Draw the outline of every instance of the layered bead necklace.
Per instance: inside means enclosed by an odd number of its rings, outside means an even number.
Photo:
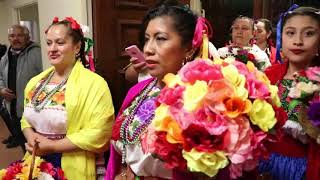
[[[50,91],[51,92],[46,93],[45,97],[41,99],[39,99],[40,94],[45,91],[45,89],[48,84],[53,76],[55,71],[52,71],[49,75],[46,80],[41,83],[40,84],[35,90],[34,94],[31,99],[31,104],[32,104],[34,109],[36,112],[40,112],[55,93],[66,84],[68,77],[68,76],[63,80],[54,88]]]
[[[121,164],[122,162],[123,167],[126,167],[126,145],[130,144],[134,144],[138,142],[140,136],[149,125],[151,122],[154,116],[154,112],[146,119],[144,119],[144,122],[133,130],[133,133],[130,134],[129,129],[129,127],[132,123],[136,114],[137,114],[137,111],[145,100],[147,99],[148,95],[152,89],[156,86],[157,82],[156,78],[144,89],[138,97],[137,103],[132,107],[134,108],[129,109],[128,115],[127,115],[122,124],[120,130],[120,135],[122,142],[123,147],[122,150],[122,159]]]

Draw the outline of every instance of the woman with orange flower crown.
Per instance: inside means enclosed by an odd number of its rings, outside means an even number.
[[[85,56],[85,40],[83,32],[80,25],[70,16],[60,21],[56,18],[46,31],[47,55],[52,66],[48,69],[31,79],[27,85],[25,91],[25,107],[21,123],[22,129],[27,141],[25,145],[27,151],[25,158],[27,159],[31,152],[34,152],[36,156],[41,156],[45,161],[49,162],[56,167],[61,167],[64,172],[67,179],[87,180],[92,179],[96,179],[96,158],[98,154],[107,151],[111,134],[111,129],[114,118],[114,110],[111,95],[106,81],[98,75],[84,67],[87,63]]]
[[[244,16],[238,16],[233,22],[231,28],[231,32],[232,40],[231,44],[224,47],[218,49],[218,52],[221,58],[225,58],[229,56],[235,57],[236,59],[245,63],[247,63],[247,61],[252,61],[259,70],[263,70],[269,66],[271,65],[268,57],[266,53],[260,49],[257,45],[253,44],[252,41],[254,37],[254,23],[252,19],[248,17]]]
[[[282,127],[283,135],[279,137],[279,142],[270,143],[267,147],[272,153],[269,159],[261,161],[259,168],[262,176],[270,176],[274,179],[298,180],[306,179],[311,180],[316,180],[320,179],[320,146],[317,145],[316,141],[307,135],[303,125],[300,120],[301,105],[292,107],[292,100],[289,93],[296,82],[295,79],[295,73],[303,70],[307,70],[311,67],[319,67],[320,63],[319,55],[320,45],[320,13],[319,9],[308,7],[300,7],[293,5],[289,10],[281,15],[277,27],[277,56],[280,57],[280,49],[282,44],[282,52],[285,59],[284,63],[272,66],[265,71],[272,84],[276,84],[279,89],[279,94],[282,106],[287,112],[288,119]]]

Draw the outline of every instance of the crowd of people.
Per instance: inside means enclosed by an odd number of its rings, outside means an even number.
[[[85,49],[85,37],[80,25],[73,19],[69,17],[62,20],[55,18],[46,31],[46,50],[51,67],[43,72],[40,47],[30,40],[28,28],[20,25],[12,25],[8,30],[9,48],[1,46],[2,56],[0,63],[0,93],[2,104],[0,112],[12,136],[2,141],[8,148],[22,146],[26,153],[24,159],[33,153],[63,170],[67,179],[97,179],[97,162],[100,154],[110,150],[110,156],[105,168],[105,179],[196,179],[201,177],[191,173],[167,168],[162,160],[143,149],[142,142],[149,140],[145,133],[154,118],[159,94],[166,84],[162,81],[167,73],[175,74],[187,63],[197,58],[199,52],[203,51],[203,47],[194,44],[200,19],[187,7],[174,0],[167,0],[148,11],[142,20],[141,43],[145,60],[140,62],[135,58],[130,58],[130,65],[125,69],[127,81],[137,82],[128,92],[117,115],[115,117],[111,94],[107,83],[102,77],[86,68]],[[246,49],[255,56],[256,66],[260,71],[264,72],[272,84],[278,86],[281,105],[288,115],[287,121],[281,128],[283,135],[276,140],[265,144],[265,147],[270,154],[267,158],[262,156],[259,165],[251,172],[244,175],[243,179],[277,179],[281,180],[320,179],[320,146],[305,133],[298,121],[299,109],[289,109],[289,89],[294,85],[294,73],[310,67],[318,67],[320,62],[319,56],[320,46],[320,10],[312,7],[296,7],[283,15],[277,31],[279,38],[273,40],[274,31],[270,21],[266,19],[254,20],[245,16],[236,17],[231,26],[231,41],[224,47],[216,49],[213,45],[209,45],[209,56],[213,59],[231,57],[235,49]],[[217,175],[217,179],[229,179],[221,173]],[[275,55],[281,49],[281,58]]]

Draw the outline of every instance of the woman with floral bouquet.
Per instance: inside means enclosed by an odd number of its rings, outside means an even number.
[[[316,145],[316,141],[308,136],[299,122],[300,110],[300,106],[296,106],[292,109],[292,100],[289,96],[289,90],[295,85],[295,73],[304,70],[308,72],[310,67],[319,67],[320,63],[319,55],[320,45],[320,13],[319,9],[308,7],[301,7],[299,8],[295,5],[279,19],[279,26],[278,32],[282,32],[282,52],[285,59],[285,63],[272,66],[266,70],[266,74],[269,78],[272,84],[276,84],[279,88],[279,94],[281,98],[281,106],[287,111],[288,119],[282,128],[284,132],[277,143],[269,143],[268,150],[273,152],[269,159],[261,162],[259,166],[259,170],[263,176],[266,174],[271,175],[273,179],[284,179],[288,180],[307,179],[315,180],[320,178],[320,147]],[[280,37],[276,41],[281,42]]]
[[[146,153],[142,150],[141,143],[147,137],[143,137],[145,130],[150,124],[154,116],[156,106],[155,101],[161,89],[164,85],[162,80],[166,73],[176,73],[182,66],[185,63],[193,58],[194,51],[199,48],[199,44],[192,44],[193,39],[197,22],[197,17],[190,9],[174,0],[168,0],[151,10],[144,16],[142,33],[144,41],[143,50],[146,60],[148,71],[153,78],[143,81],[137,84],[130,89],[126,97],[120,110],[113,128],[111,151],[105,179],[111,180],[115,179],[140,177],[147,178],[155,177],[159,178],[170,179],[174,176],[172,170],[165,168],[163,162],[155,157],[150,153]]]
[[[257,45],[253,44],[252,41],[254,37],[254,23],[252,19],[248,17],[244,16],[238,16],[233,22],[231,28],[232,43],[224,47],[218,49],[218,52],[221,58],[225,58],[229,56],[235,57],[235,59],[242,62],[246,64],[248,60],[249,61],[253,62],[258,69],[262,71],[271,65],[268,57],[266,53],[260,49]]]

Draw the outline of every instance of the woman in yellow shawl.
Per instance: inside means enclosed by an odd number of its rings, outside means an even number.
[[[66,178],[70,180],[91,179],[96,179],[96,155],[107,150],[111,134],[111,130],[114,118],[114,110],[110,93],[108,86],[103,78],[87,69],[81,64],[85,62],[84,52],[85,46],[83,33],[79,24],[73,18],[67,18],[61,21],[55,18],[52,25],[51,24],[46,32],[46,37],[48,58],[52,67],[30,80],[25,90],[25,110],[21,122],[22,130],[27,140],[26,147],[28,157],[37,145],[36,155],[40,156],[57,167],[61,167],[65,174]]]

